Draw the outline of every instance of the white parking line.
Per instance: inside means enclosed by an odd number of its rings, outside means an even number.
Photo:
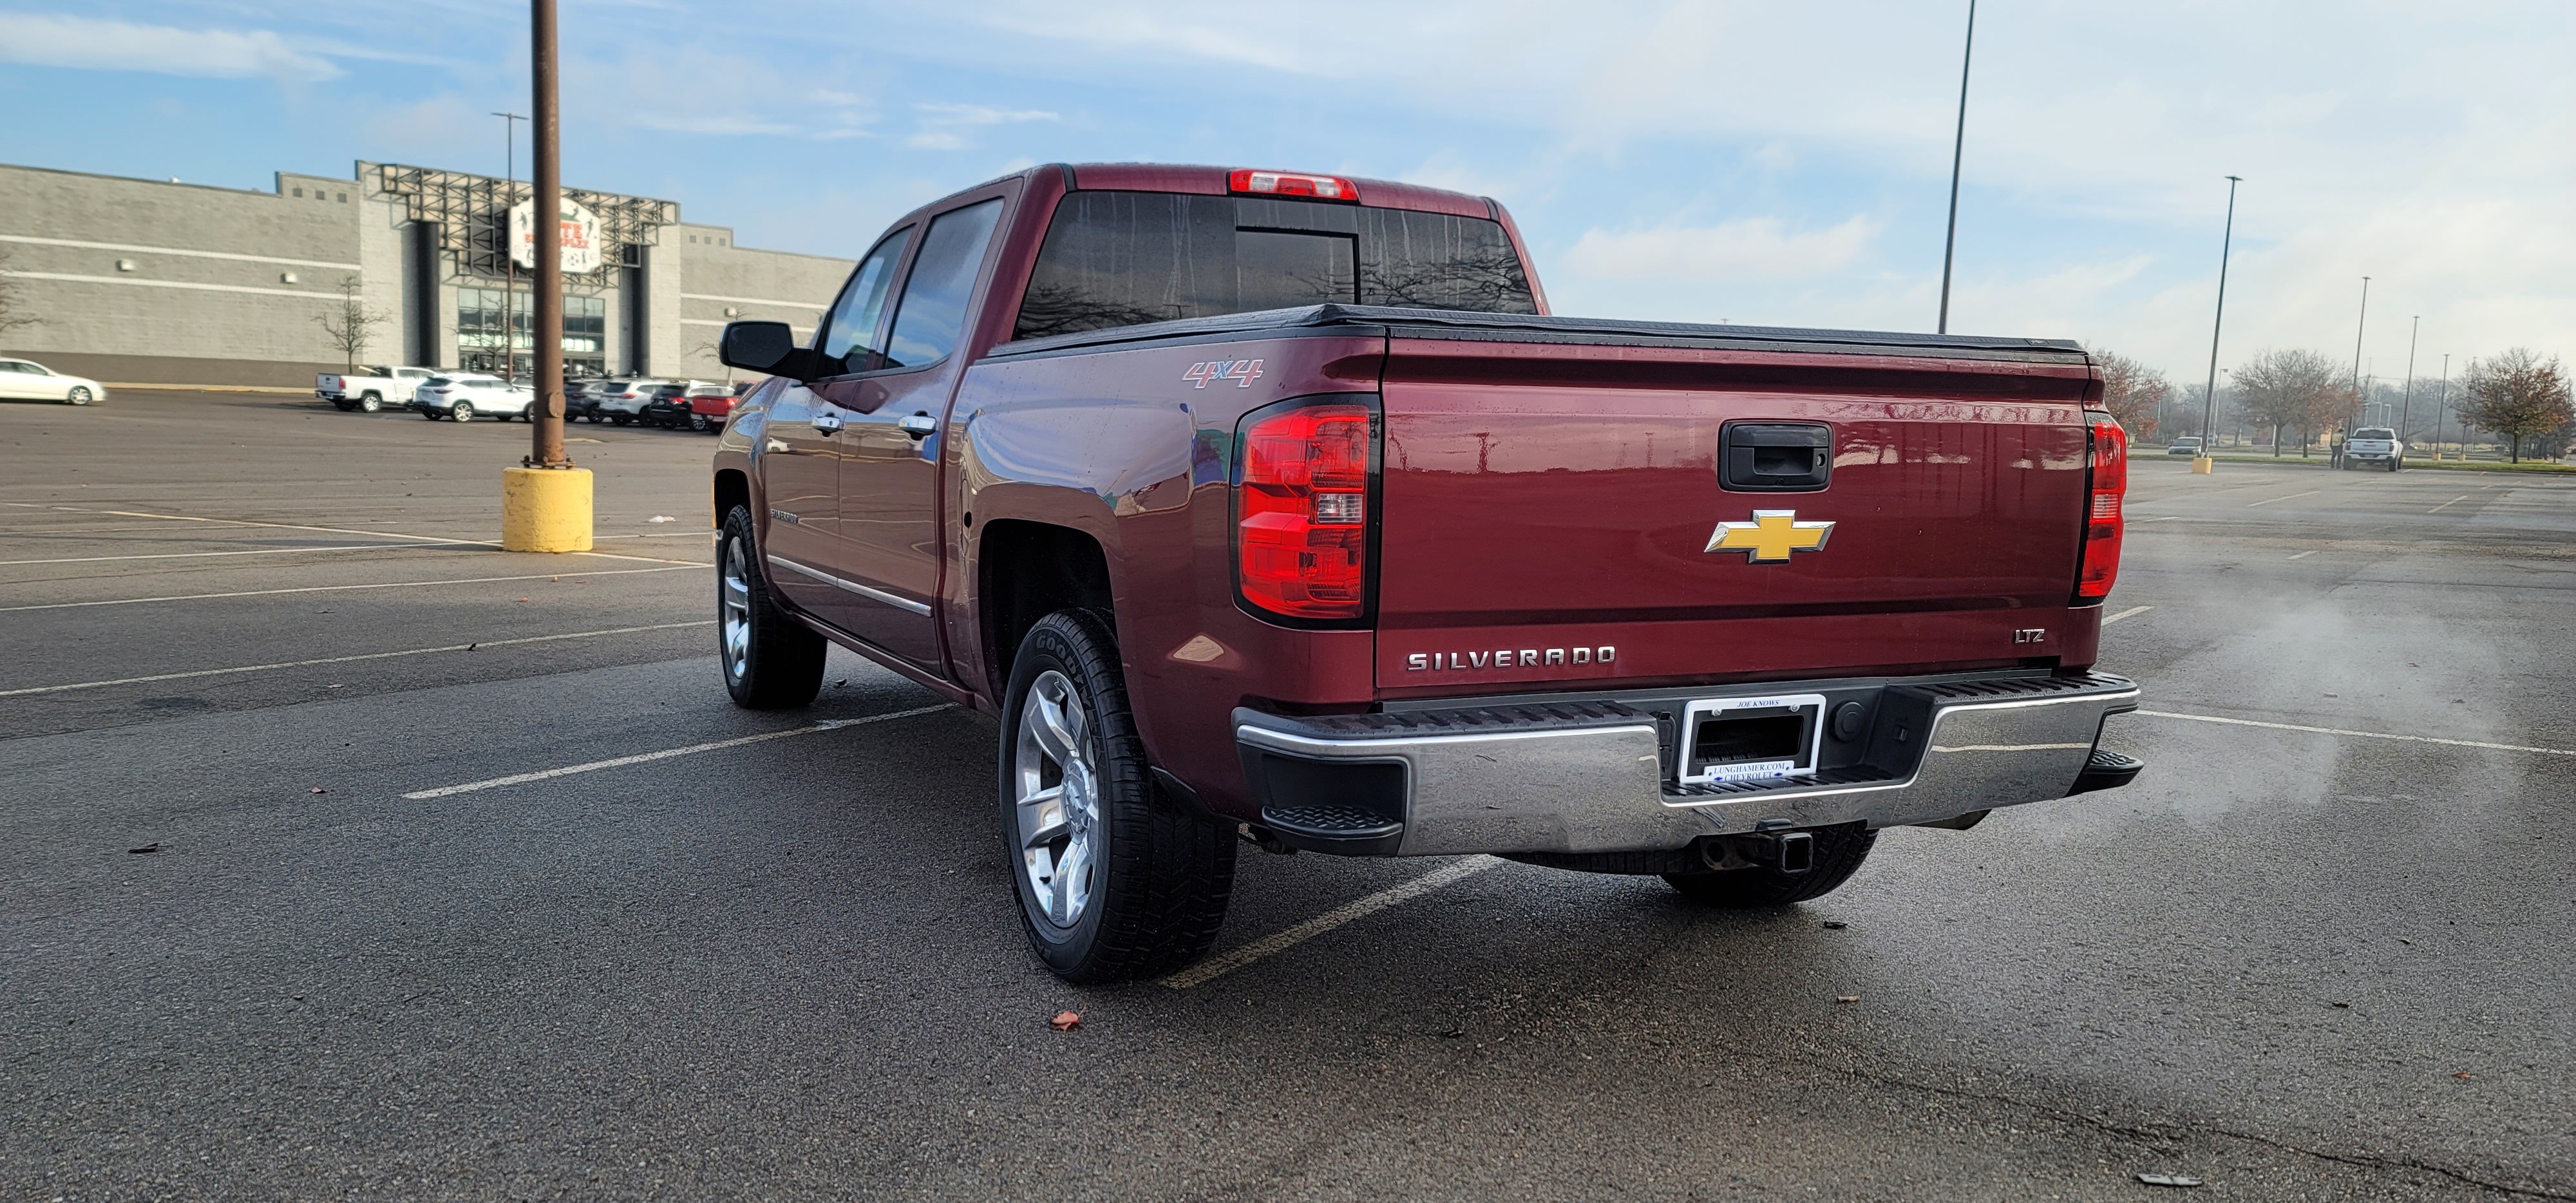
[[[2260,501],[2249,503],[2247,508],[2251,508],[2271,504],[2280,501],[2284,501],[2317,494],[2320,490],[2310,490],[2279,497],[2271,498]]]
[[[858,718],[827,720],[805,727],[709,742],[551,769],[528,772],[486,780],[404,793],[401,797],[408,800],[424,800],[667,759],[675,757],[910,717],[955,708],[953,704],[944,703],[891,713]]]
[[[648,568],[434,580],[284,588],[277,589],[147,597],[0,607],[0,613],[68,608],[77,608],[324,592],[509,582],[684,571],[699,565],[668,565]]]
[[[1468,856],[1459,862],[1347,904],[1162,979],[1161,984],[1174,989],[1188,989],[1381,910],[1440,889],[1506,862],[1492,856]]]
[[[467,644],[312,659],[68,684],[0,690],[0,697],[53,693],[134,684],[385,659],[595,637],[714,625],[715,620],[696,621],[476,642]]]
[[[412,534],[394,531],[356,529],[170,514],[24,503],[0,502],[0,506],[220,524],[227,525],[417,540],[424,545],[461,546],[501,549],[499,540],[475,540]],[[711,563],[591,551],[566,553],[604,558],[712,567]]]
[[[2287,559],[2293,561],[2299,560],[2317,554],[2317,549],[2307,550],[2287,557]]]
[[[2576,757],[2576,749],[2559,749],[2413,735],[2331,728],[2141,709],[2133,712],[2141,716],[2332,735],[2550,755]]]
[[[2438,513],[2452,505],[2456,504],[2460,501],[2469,499],[2470,495],[2462,495],[2426,511],[2428,514]]]
[[[2125,619],[2155,608],[2151,605],[2140,605],[2122,611],[2104,618],[2101,623],[2104,627]]]
[[[13,566],[189,558],[361,550],[403,549],[420,550],[420,544],[371,544],[312,547],[278,548],[194,553],[161,553],[0,561],[0,566]]]

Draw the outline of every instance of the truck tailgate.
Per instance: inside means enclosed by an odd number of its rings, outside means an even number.
[[[1381,694],[1403,696],[1918,671],[2032,664],[2057,655],[2084,532],[2087,432],[2080,411],[2093,374],[2080,352],[1865,351],[1408,337],[1394,333],[1384,371],[1377,673]],[[1720,430],[1730,421],[1820,424],[1831,432],[1831,477],[1821,492],[1745,492],[1720,487]],[[1770,523],[1833,523],[1819,549],[1708,550],[1721,522],[1756,522],[1755,510],[1795,512]],[[1820,528],[1800,525],[1787,543],[1812,542]]]

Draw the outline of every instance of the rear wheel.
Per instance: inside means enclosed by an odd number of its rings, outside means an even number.
[[[827,653],[823,638],[778,608],[758,570],[757,545],[749,508],[738,505],[727,514],[720,536],[718,580],[720,659],[728,692],[737,705],[755,709],[795,708],[810,704],[819,691]]]
[[[1173,797],[1156,782],[1146,759],[1125,692],[1115,634],[1107,614],[1092,610],[1065,610],[1041,620],[1020,645],[1002,712],[1000,806],[1024,927],[1037,954],[1057,976],[1079,984],[1158,976],[1203,957],[1218,935],[1231,888],[1236,850],[1234,827]]]
[[[475,409],[470,402],[459,401],[452,404],[448,410],[448,416],[454,421],[461,423],[470,422],[475,415]]]
[[[693,412],[689,415],[688,424],[690,429],[695,432],[704,433],[708,431],[710,424],[706,415]]]
[[[1841,886],[1859,869],[1874,844],[1876,832],[1853,826],[1813,830],[1813,866],[1804,873],[1786,873],[1767,865],[1684,874],[1663,874],[1665,880],[1692,902],[1717,908],[1742,909],[1781,906],[1817,898]]]
[[[613,424],[620,426],[629,425],[633,420],[632,416],[622,413],[614,413],[610,415]]]

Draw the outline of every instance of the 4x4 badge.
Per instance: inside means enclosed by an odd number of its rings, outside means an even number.
[[[1750,562],[1781,562],[1789,560],[1793,552],[1822,550],[1835,524],[1831,521],[1795,521],[1795,510],[1768,510],[1756,509],[1750,522],[1720,521],[1704,550],[1708,553],[1745,552]]]

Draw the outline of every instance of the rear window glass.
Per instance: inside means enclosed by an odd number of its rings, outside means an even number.
[[[2363,428],[2355,431],[2352,437],[2361,440],[2393,440],[2395,436],[2393,429],[2383,428]]]
[[[1066,195],[1055,212],[1019,313],[1013,337],[1024,339],[1153,322],[1331,302],[1521,314],[1537,312],[1529,282],[1499,222],[1425,212],[1268,198],[1093,190]]]

